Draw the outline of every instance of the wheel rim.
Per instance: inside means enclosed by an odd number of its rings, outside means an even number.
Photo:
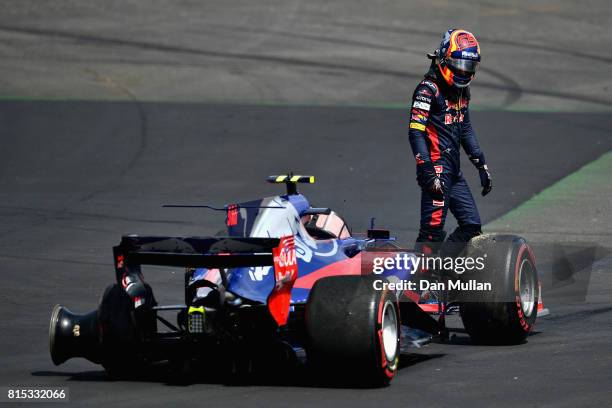
[[[536,290],[535,271],[533,265],[529,259],[523,259],[519,271],[519,292],[521,305],[524,315],[528,317],[532,315],[536,301]]]
[[[397,343],[398,336],[397,321],[398,323],[397,314],[394,306],[391,301],[386,301],[383,311],[382,326],[382,341],[385,355],[388,361],[393,361],[396,357],[398,346],[398,341]]]

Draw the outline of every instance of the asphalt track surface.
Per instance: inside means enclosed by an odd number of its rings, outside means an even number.
[[[58,302],[79,313],[93,310],[104,287],[113,280],[111,248],[123,233],[160,234],[213,234],[223,223],[223,215],[202,210],[161,209],[163,203],[223,204],[278,193],[277,187],[263,183],[264,176],[289,170],[317,175],[318,184],[301,189],[316,206],[330,206],[345,216],[357,231],[363,231],[373,216],[379,225],[394,230],[402,242],[409,243],[415,238],[418,219],[418,195],[406,133],[407,116],[404,110],[386,109],[226,105],[187,103],[73,102],[0,102],[0,264],[2,280],[0,295],[0,385],[43,385],[69,387],[73,406],[167,406],[199,402],[212,406],[370,406],[376,404],[432,406],[491,406],[545,406],[608,405],[612,392],[608,386],[612,366],[610,341],[612,304],[606,297],[611,284],[609,262],[597,265],[602,300],[595,305],[582,302],[549,304],[554,316],[539,321],[537,331],[524,345],[508,347],[475,346],[460,332],[450,344],[431,344],[402,357],[402,367],[391,386],[385,389],[354,389],[317,386],[306,378],[288,376],[282,382],[260,378],[252,384],[234,386],[205,380],[178,386],[160,370],[138,381],[110,381],[100,367],[78,359],[55,368],[48,354],[47,328],[51,307]],[[473,119],[494,170],[495,188],[489,197],[477,197],[484,223],[502,215],[547,186],[612,149],[612,121],[608,115],[474,112]],[[147,274],[161,303],[180,298],[181,273]],[[465,171],[476,193],[475,173],[466,160]]]
[[[536,200],[537,217],[522,217],[516,207],[612,149],[609,0],[574,2],[559,0],[497,2],[472,0],[459,3],[442,0],[268,0],[182,1],[2,0],[0,16],[0,386],[44,385],[70,387],[71,405],[150,407],[195,404],[214,406],[354,406],[610,406],[612,310],[610,182],[587,171]],[[47,331],[51,307],[58,302],[79,313],[94,309],[105,286],[112,281],[111,248],[123,233],[199,235],[218,232],[224,215],[203,210],[162,209],[162,203],[225,204],[278,193],[278,187],[263,182],[266,175],[292,170],[316,175],[318,184],[301,188],[315,206],[330,206],[346,217],[355,231],[364,231],[372,216],[408,246],[415,239],[418,220],[418,193],[406,133],[406,110],[371,108],[406,106],[413,88],[429,64],[423,54],[438,45],[442,31],[454,26],[472,30],[480,40],[484,56],[473,90],[473,121],[493,172],[495,188],[485,199],[478,195],[476,173],[465,159],[464,166],[484,222],[501,232],[507,227],[532,239],[551,317],[538,321],[537,331],[524,345],[509,347],[475,347],[462,332],[449,344],[431,344],[404,356],[393,384],[385,389],[355,389],[321,385],[289,372],[282,379],[258,378],[251,384],[236,386],[201,378],[188,385],[176,385],[161,365],[139,381],[110,381],[100,367],[79,359],[55,368],[48,354]],[[146,275],[161,303],[173,303],[181,296],[182,274],[154,271]],[[558,258],[551,242],[557,241],[577,241]]]
[[[428,64],[425,54],[438,45],[443,32],[452,26],[472,29],[482,45],[483,60],[473,87],[474,103],[491,109],[609,111],[611,106],[609,69],[612,58],[608,45],[610,9],[608,0],[590,0],[587,8],[580,2],[557,0],[499,2],[470,0],[458,4],[447,0],[310,0],[259,0],[256,5],[245,0],[202,1],[133,0],[129,1],[56,0],[52,1],[3,0],[0,18],[0,96],[93,99],[133,98],[150,101],[272,101],[313,104],[340,104],[405,103]]]

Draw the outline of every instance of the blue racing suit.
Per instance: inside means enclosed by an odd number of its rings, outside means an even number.
[[[469,88],[461,89],[450,87],[442,80],[437,80],[435,75],[430,72],[415,89],[410,112],[409,139],[417,166],[417,180],[422,189],[421,201],[420,228],[417,242],[443,242],[445,237],[444,224],[449,209],[460,225],[449,237],[447,241],[464,242],[481,233],[481,220],[473,197],[461,171],[460,164],[460,146],[465,150],[471,162],[479,169],[486,171],[486,163],[470,121],[468,106],[470,99]],[[437,188],[431,185],[437,182]]]

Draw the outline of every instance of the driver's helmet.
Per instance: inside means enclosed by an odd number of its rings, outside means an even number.
[[[478,42],[473,34],[463,29],[451,29],[446,32],[440,45],[440,48],[435,52],[440,72],[447,84],[459,88],[463,88],[468,86],[474,77],[481,58],[480,49]]]

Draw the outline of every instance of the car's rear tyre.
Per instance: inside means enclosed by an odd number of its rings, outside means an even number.
[[[386,290],[375,290],[373,286],[374,278],[359,276],[336,276],[319,279],[311,290],[306,307],[305,315],[308,361],[317,374],[331,380],[369,386],[381,386],[389,384],[398,369],[400,352],[400,319],[398,303],[394,292]]]
[[[490,234],[478,236],[471,240],[466,249],[466,257],[484,257],[485,268],[481,271],[471,271],[462,275],[462,280],[475,279],[480,282],[491,282],[492,291],[469,292],[463,294],[463,300],[460,306],[461,317],[467,332],[474,342],[484,344],[518,344],[524,342],[528,335],[533,329],[536,320],[539,295],[539,284],[534,256],[530,247],[523,238],[512,235],[498,235]]]
[[[100,341],[102,345],[102,358],[101,363],[111,378],[119,379],[132,377],[139,373],[144,364],[144,359],[140,356],[138,331],[132,319],[132,301],[123,288],[117,284],[112,284],[107,287],[102,296],[98,310],[98,319],[100,330]]]

